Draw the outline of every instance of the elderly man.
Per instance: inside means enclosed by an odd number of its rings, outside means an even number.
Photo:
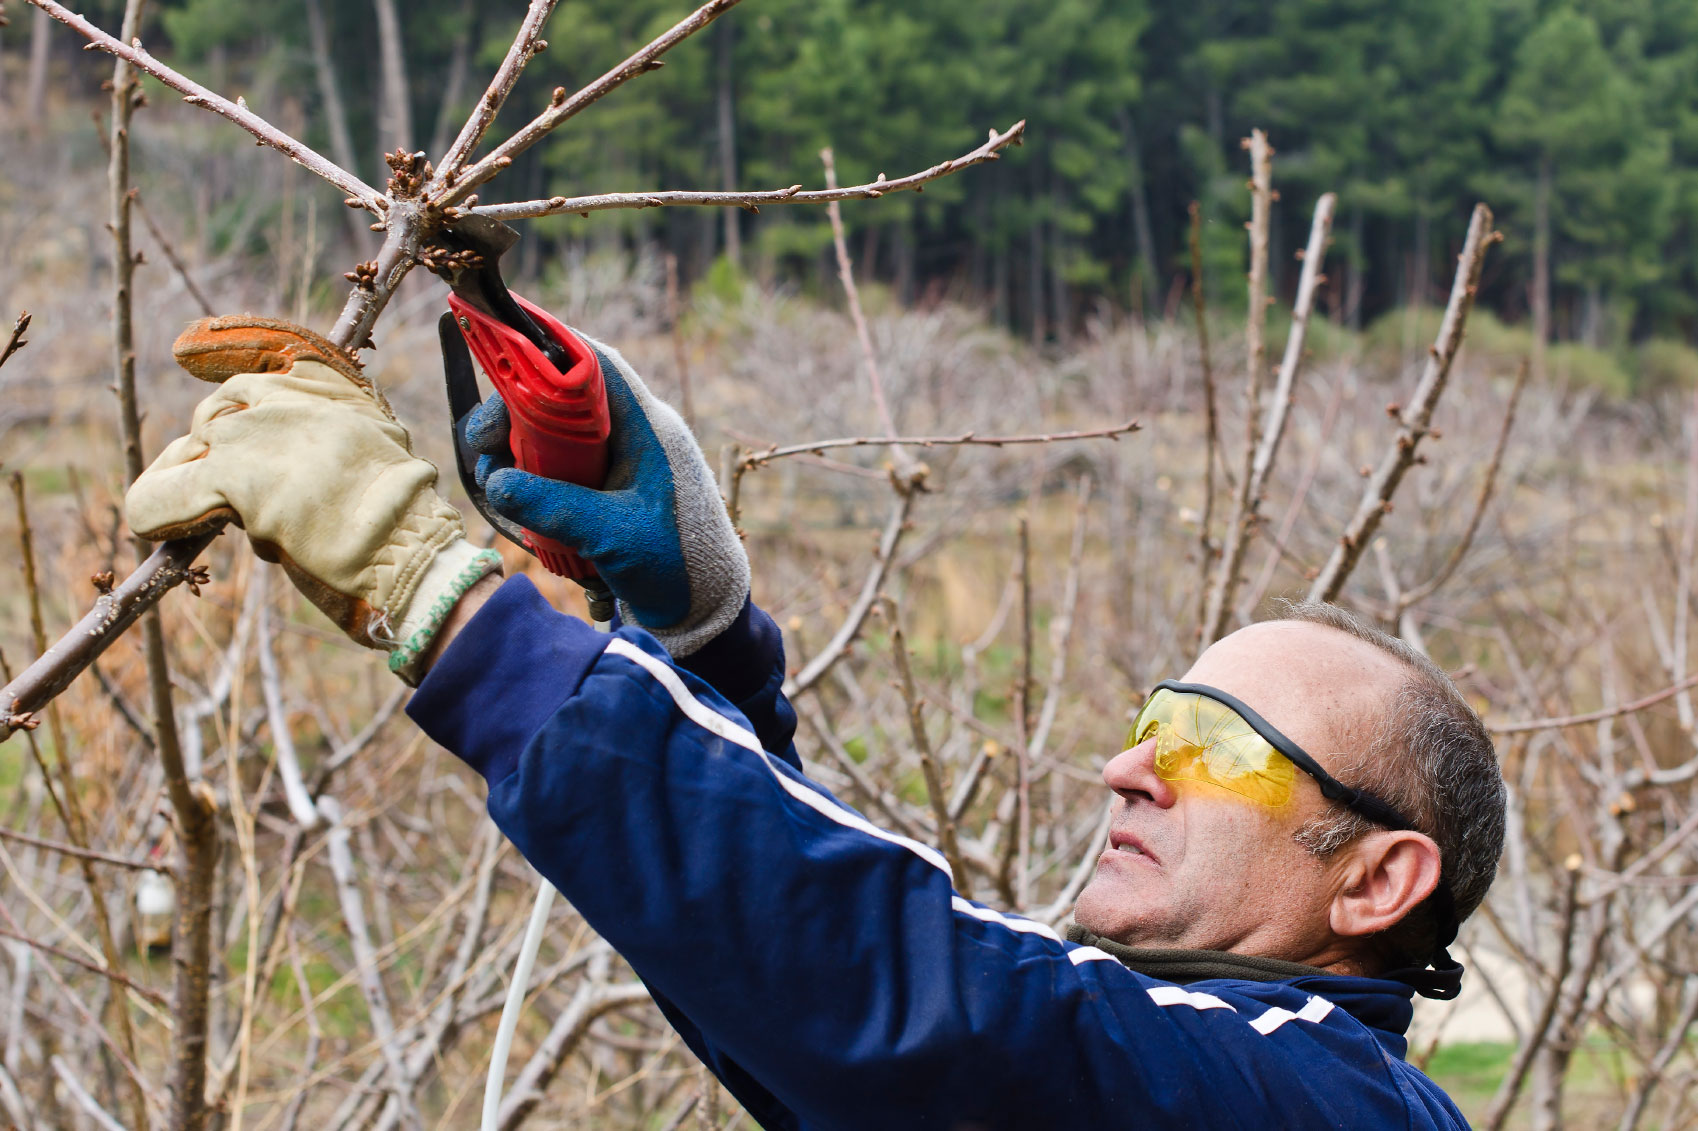
[[[597,492],[512,468],[504,406],[493,398],[466,427],[490,505],[526,528],[568,543],[594,564],[619,599],[623,626],[608,636],[550,608],[525,578],[498,581],[499,560],[474,549],[390,411],[341,351],[297,326],[244,316],[198,323],[178,341],[177,357],[194,375],[222,383],[127,497],[131,527],[150,538],[177,536],[230,518],[356,641],[389,650],[391,668],[417,687],[410,716],[487,779],[491,817],[631,965],[685,1041],[766,1128],[1464,1127],[1457,1108],[1404,1058],[1412,995],[1453,996],[1461,973],[1443,950],[1490,885],[1502,839],[1504,795],[1490,743],[1474,713],[1430,661],[1337,610],[1308,606],[1226,637],[1142,706],[1127,745],[1102,772],[1117,799],[1109,838],[1066,941],[1044,926],[961,898],[938,851],[877,827],[804,776],[794,749],[779,630],[749,599],[748,566],[693,437],[615,352],[590,341],[605,375],[614,425],[609,481]]]

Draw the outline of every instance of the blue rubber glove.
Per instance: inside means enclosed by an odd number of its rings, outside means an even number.
[[[466,418],[466,443],[481,454],[476,475],[494,511],[522,526],[570,546],[593,565],[620,602],[621,617],[646,629],[676,658],[693,653],[732,624],[749,595],[749,563],[702,452],[679,414],[652,394],[617,351],[585,337],[600,363],[610,407],[611,427],[608,475],[599,491],[517,470],[509,446],[509,413],[497,393]]]

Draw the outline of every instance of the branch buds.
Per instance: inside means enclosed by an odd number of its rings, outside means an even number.
[[[393,152],[385,154],[385,162],[393,172],[387,186],[390,196],[397,198],[412,198],[418,196],[425,182],[433,176],[434,170],[423,151],[408,153],[399,148]]]
[[[350,281],[359,289],[363,291],[371,291],[375,289],[378,264],[376,260],[371,260],[356,264],[352,271],[344,273],[344,278]]]
[[[420,249],[419,262],[434,272],[457,270],[477,270],[484,266],[484,256],[470,249],[450,249],[438,244],[429,244]]]

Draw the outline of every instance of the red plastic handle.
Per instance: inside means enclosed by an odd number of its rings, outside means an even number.
[[[566,352],[572,361],[564,373],[557,369],[534,344],[518,332],[450,294],[449,305],[467,345],[506,403],[511,419],[510,445],[518,468],[549,478],[598,489],[605,479],[610,418],[599,362],[587,345],[551,315],[515,294],[513,298]],[[567,546],[526,529],[525,539],[546,569],[576,580],[594,576],[594,569]]]

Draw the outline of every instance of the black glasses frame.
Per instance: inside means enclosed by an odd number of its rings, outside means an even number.
[[[1370,794],[1345,785],[1332,776],[1312,757],[1235,696],[1207,685],[1164,680],[1151,691],[1151,698],[1159,690],[1198,695],[1219,702],[1235,712],[1272,746],[1316,781],[1324,797],[1390,829],[1415,831],[1415,825],[1388,804]]]

